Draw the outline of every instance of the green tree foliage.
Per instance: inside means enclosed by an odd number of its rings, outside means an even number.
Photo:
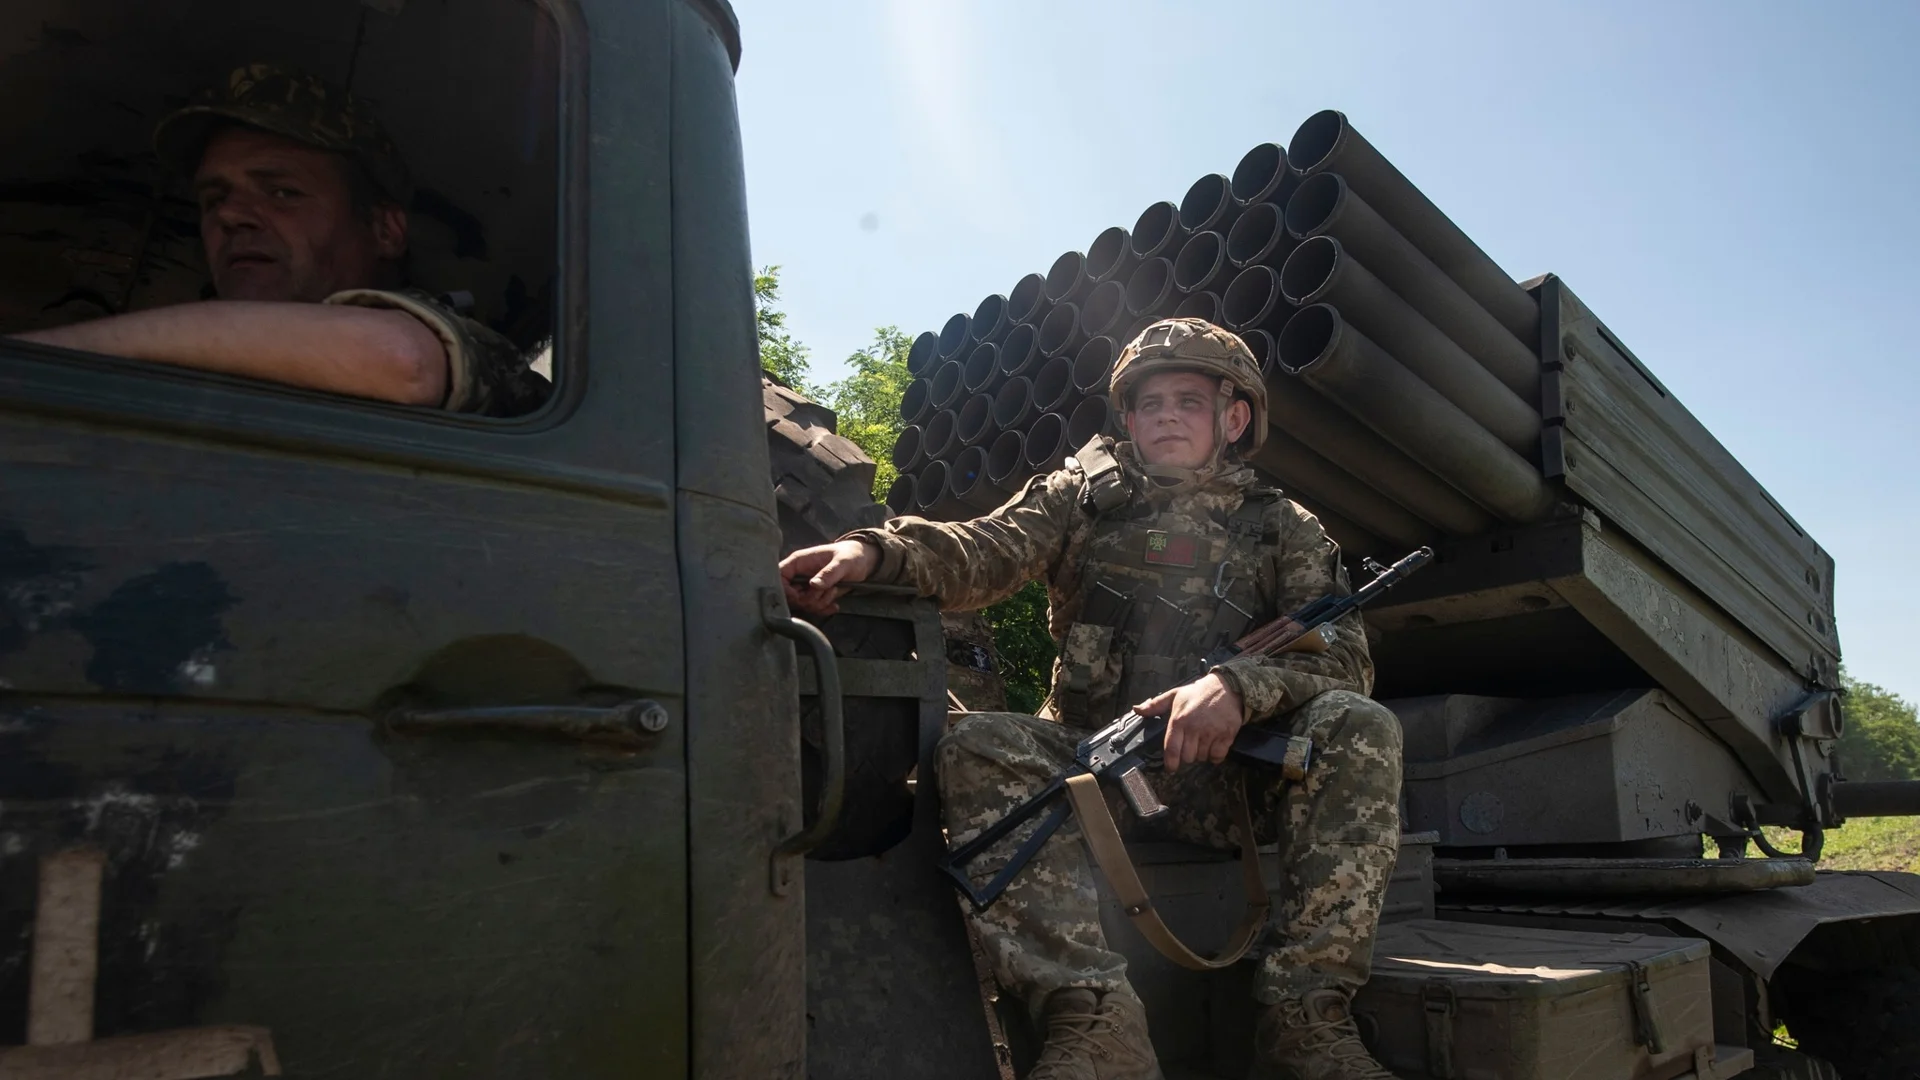
[[[1056,647],[1049,631],[1047,619],[1048,602],[1045,585],[1032,581],[1011,597],[984,610],[993,632],[996,649],[999,653],[1009,709],[1029,713],[1036,712],[1047,696]]]
[[[838,433],[856,443],[877,463],[874,498],[883,501],[897,474],[891,461],[892,447],[903,425],[899,415],[899,403],[910,378],[905,367],[911,340],[895,326],[876,328],[874,343],[851,354],[847,362],[853,373],[827,386],[820,397],[836,413]]]
[[[1867,781],[1920,779],[1920,718],[1916,714],[1916,705],[1877,685],[1857,680],[1842,672],[1842,680],[1847,692],[1844,704],[1847,725],[1838,746],[1843,772],[1847,779]]]
[[[779,301],[779,265],[771,265],[762,268],[754,277],[754,288],[757,328],[761,365],[778,380],[803,393],[808,393],[805,381],[809,371],[807,347],[794,339],[786,327],[786,314],[774,305]]]

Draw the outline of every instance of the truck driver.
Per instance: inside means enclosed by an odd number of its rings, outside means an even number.
[[[499,417],[529,412],[542,402],[551,386],[506,338],[419,290],[402,288],[412,190],[409,173],[395,145],[365,102],[311,75],[277,65],[253,64],[233,71],[226,85],[161,120],[153,142],[164,167],[191,180],[216,300],[158,308],[17,335],[28,341],[257,379],[383,401]]]

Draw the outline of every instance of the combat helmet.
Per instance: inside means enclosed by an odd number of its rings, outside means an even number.
[[[1242,460],[1258,451],[1265,441],[1267,430],[1267,390],[1257,361],[1240,337],[1223,328],[1198,318],[1169,318],[1150,324],[1123,350],[1110,373],[1109,400],[1117,411],[1128,409],[1133,388],[1147,375],[1171,371],[1191,371],[1220,378],[1222,391],[1215,407],[1216,466],[1226,451],[1225,413],[1235,397],[1247,401],[1253,413],[1248,427],[1231,448]]]

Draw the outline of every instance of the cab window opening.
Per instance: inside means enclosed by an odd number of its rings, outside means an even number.
[[[550,15],[530,0],[466,0],[455,6],[407,0],[309,0],[275,6],[272,20],[242,0],[197,0],[181,5],[25,0],[0,16],[0,144],[9,150],[0,171],[0,335],[94,353],[320,391],[351,405],[357,398],[495,418],[528,415],[550,398],[556,370],[552,345],[557,282],[559,35]]]

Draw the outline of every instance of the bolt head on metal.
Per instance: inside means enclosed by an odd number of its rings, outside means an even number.
[[[638,725],[645,731],[652,733],[659,733],[667,728],[670,718],[666,708],[657,702],[645,702],[638,713]]]

